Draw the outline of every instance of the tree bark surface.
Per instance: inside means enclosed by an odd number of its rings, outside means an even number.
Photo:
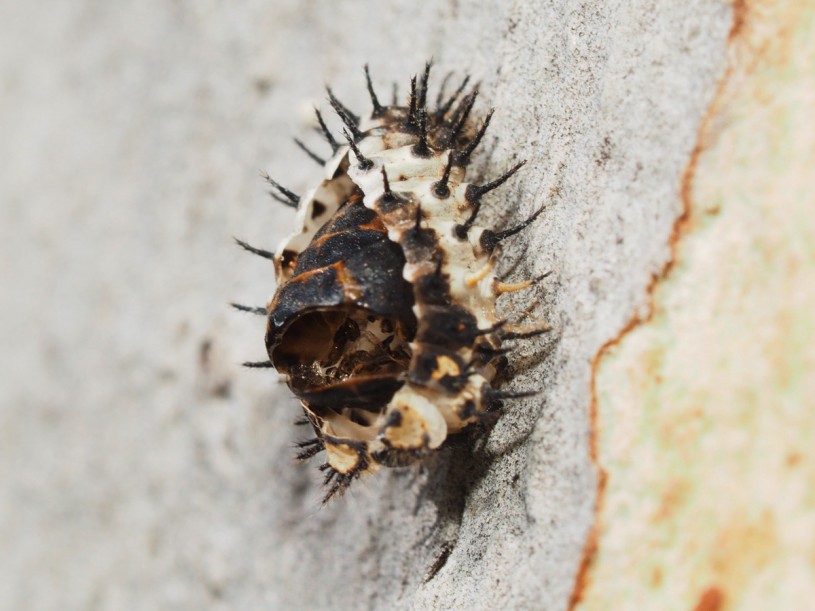
[[[515,608],[793,608],[795,600],[812,600],[813,465],[806,441],[815,431],[812,406],[813,287],[812,152],[813,16],[803,1],[772,10],[761,2],[497,2],[479,0],[306,3],[293,0],[119,3],[51,1],[0,5],[0,190],[0,343],[0,609]],[[313,128],[312,105],[326,109],[325,82],[352,110],[368,112],[362,65],[368,62],[382,98],[396,80],[401,97],[427,58],[435,58],[434,87],[449,69],[481,81],[479,113],[497,109],[472,176],[493,179],[521,158],[529,161],[519,179],[489,197],[479,221],[498,227],[518,222],[546,203],[542,218],[507,244],[504,264],[512,280],[553,272],[535,292],[500,299],[502,314],[517,315],[529,306],[555,330],[520,344],[511,357],[511,390],[541,389],[540,396],[512,402],[492,429],[408,469],[382,470],[323,508],[316,466],[293,461],[298,404],[268,370],[241,370],[240,361],[265,359],[262,320],[230,311],[228,301],[263,305],[275,288],[271,265],[234,248],[232,234],[269,249],[292,230],[293,212],[267,199],[259,168],[299,193],[318,181],[321,172],[290,140],[294,135],[327,155]]]

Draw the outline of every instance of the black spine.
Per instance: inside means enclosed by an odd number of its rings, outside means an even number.
[[[466,75],[463,81],[454,93],[449,98],[446,103],[437,110],[437,114],[440,118],[444,118],[449,111],[452,106],[467,86],[471,77],[470,75]]]
[[[417,109],[418,105],[417,88],[417,80],[416,76],[412,76],[410,83],[410,90],[408,106],[408,122],[411,127],[416,127],[418,123]]]
[[[427,114],[426,109],[422,107],[419,110],[419,118],[418,122],[419,132],[419,139],[412,149],[413,154],[417,156],[426,158],[431,156],[432,152],[428,145],[427,120]]]
[[[501,186],[521,168],[525,165],[526,161],[521,161],[500,177],[484,185],[468,185],[466,196],[468,202],[473,203],[481,198],[487,193]]]
[[[509,237],[518,233],[527,227],[537,219],[544,209],[545,204],[523,222],[516,226],[511,228],[496,232],[489,230],[485,230],[480,237],[481,246],[486,251],[491,252],[499,242]]]
[[[321,165],[326,165],[327,160],[322,158],[308,148],[302,141],[297,138],[293,138],[296,145],[313,160],[317,163]]]
[[[269,176],[266,172],[261,172],[261,176],[281,194],[288,200],[288,206],[296,208],[300,200],[300,196],[283,187]]]
[[[350,112],[333,94],[330,88],[326,88],[330,104],[342,121],[353,135],[355,140],[363,137],[363,133],[358,129],[359,117]]]
[[[540,327],[540,328],[527,331],[508,331],[501,334],[502,340],[521,339],[527,339],[550,332],[552,329],[549,327]]]
[[[295,444],[297,448],[302,450],[296,454],[296,459],[302,461],[307,460],[320,452],[324,450],[324,443],[317,437],[307,440],[298,442]]]
[[[432,186],[432,191],[437,198],[444,199],[450,196],[450,190],[448,184],[449,179],[454,160],[456,158],[455,151],[451,150],[448,155],[448,161],[441,179]]]
[[[455,154],[455,164],[459,166],[466,166],[469,162],[471,155],[480,143],[484,136],[494,113],[494,109],[491,109],[486,116],[482,125],[473,140],[469,143],[465,149]]]
[[[234,238],[235,242],[241,247],[247,251],[251,253],[262,257],[266,259],[274,261],[275,257],[274,253],[263,249],[256,248],[241,240],[237,238]]]
[[[234,303],[234,302],[229,305],[239,311],[263,316],[267,316],[268,313],[265,307],[261,307],[247,306],[242,304]]]
[[[432,59],[425,63],[425,69],[420,84],[421,88],[419,93],[418,110],[426,109],[427,96],[429,81],[429,76],[432,66]]]
[[[449,81],[453,76],[453,72],[448,72],[443,79],[440,85],[436,100],[435,109],[435,113],[437,114],[440,112],[442,105],[446,88]]]
[[[529,397],[538,395],[541,391],[540,390],[526,391],[511,391],[507,390],[503,391],[491,390],[489,393],[490,398],[501,400],[504,399],[509,399]]]
[[[241,365],[248,368],[274,368],[272,361],[268,360],[267,361],[249,362],[245,362]]]
[[[481,206],[481,199],[483,195],[499,187],[520,169],[527,161],[522,161],[512,168],[499,178],[491,182],[484,185],[469,185],[465,192],[465,198],[473,207],[473,211],[464,224],[457,225],[455,228],[455,235],[460,239],[465,239],[468,232],[474,223]]]
[[[369,70],[368,64],[364,64],[364,69],[367,87],[371,100],[373,108],[372,116],[375,117],[382,115],[384,108],[380,103],[374,90]]]
[[[450,135],[451,142],[454,141],[463,128],[473,107],[479,92],[477,86],[468,96],[463,99],[461,103],[457,108],[454,114],[453,119],[454,123]]]
[[[373,161],[363,156],[350,134],[343,128],[343,134],[358,161],[358,166],[360,170],[366,171],[372,168],[374,164]]]
[[[348,107],[341,103],[337,97],[333,93],[330,87],[325,87],[332,107],[348,117],[351,122],[358,124],[360,120],[360,117],[354,114]]]
[[[423,217],[422,208],[421,210],[421,205],[418,205],[416,215],[414,227],[414,231],[418,231],[417,232],[421,230],[421,221]]]
[[[324,136],[331,147],[332,148],[332,152],[336,152],[339,148],[339,143],[335,139],[327,127],[320,111],[315,106],[315,113],[319,124],[320,130]]]
[[[391,201],[395,198],[391,190],[389,181],[384,164],[381,169],[383,180],[383,187],[384,191],[383,196],[386,200]]]

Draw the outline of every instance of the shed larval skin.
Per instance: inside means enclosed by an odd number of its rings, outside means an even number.
[[[489,125],[492,111],[481,122],[472,118],[478,88],[467,90],[468,78],[448,97],[440,90],[432,110],[428,108],[427,91],[430,68],[428,63],[420,79],[413,77],[407,106],[381,104],[365,71],[373,109],[368,117],[357,117],[329,92],[330,103],[344,124],[345,145],[338,143],[316,111],[322,131],[334,154],[325,161],[297,142],[310,156],[323,164],[325,173],[319,185],[300,198],[266,177],[281,195],[275,197],[297,209],[296,231],[272,253],[238,241],[244,248],[274,261],[278,289],[265,308],[235,307],[267,316],[266,349],[270,360],[246,365],[277,368],[299,400],[315,437],[298,444],[303,461],[325,451],[325,501],[345,490],[353,479],[381,467],[405,466],[433,451],[469,425],[497,415],[503,399],[531,394],[495,390],[491,384],[506,362],[504,342],[546,332],[546,325],[518,326],[496,316],[496,300],[501,293],[529,288],[537,279],[511,284],[499,281],[494,272],[502,240],[518,233],[540,214],[540,210],[518,226],[498,232],[475,225],[482,196],[507,181],[524,163],[518,164],[492,182],[480,186],[466,182],[467,164]]]

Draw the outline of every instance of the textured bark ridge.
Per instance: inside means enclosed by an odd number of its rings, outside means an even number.
[[[812,256],[811,174],[812,12],[803,2],[726,4],[718,1],[605,3],[456,1],[323,3],[253,0],[217,4],[150,2],[133,5],[52,1],[19,4],[0,20],[0,156],[4,160],[0,214],[0,336],[6,357],[0,370],[0,607],[12,609],[504,608],[549,609],[648,606],[791,608],[811,596],[811,516],[811,409],[801,409],[812,390]],[[262,304],[275,290],[268,261],[237,253],[228,236],[238,234],[249,244],[277,244],[306,219],[290,206],[269,205],[256,171],[268,167],[290,191],[271,188],[291,205],[316,184],[314,158],[345,165],[346,186],[382,198],[386,189],[378,164],[384,154],[331,114],[322,118],[335,143],[320,142],[312,107],[326,108],[324,81],[350,109],[371,108],[361,68],[367,62],[382,106],[391,100],[389,77],[418,73],[432,56],[438,83],[446,72],[471,73],[480,90],[478,108],[496,110],[467,167],[466,182],[483,186],[524,159],[525,169],[483,199],[475,224],[498,235],[545,209],[522,233],[506,241],[493,273],[509,284],[551,274],[537,286],[501,296],[478,328],[528,312],[554,329],[513,349],[504,390],[544,392],[508,403],[495,423],[474,424],[417,463],[361,478],[341,497],[321,507],[320,474],[292,456],[310,450],[298,400],[265,369],[246,371],[239,362],[269,360],[255,317],[236,315],[227,302]],[[457,199],[464,180],[445,151],[465,147],[486,117],[479,113],[462,142],[436,150],[431,169]],[[370,231],[399,240],[399,227],[383,222]],[[386,162],[392,193],[406,187]],[[376,211],[376,201],[363,197],[357,213]],[[344,126],[360,154],[337,137]],[[303,254],[313,234],[292,250]],[[295,135],[306,154],[285,141]],[[396,99],[409,99],[401,82]]]

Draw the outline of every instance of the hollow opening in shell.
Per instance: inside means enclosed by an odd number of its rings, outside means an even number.
[[[373,314],[362,308],[345,307],[311,311],[300,316],[289,325],[271,355],[276,368],[289,376],[288,383],[295,394],[317,413],[323,408],[339,411],[348,408],[379,413],[403,384],[406,377],[411,358],[410,337],[399,321]],[[357,419],[366,420],[363,414]]]

